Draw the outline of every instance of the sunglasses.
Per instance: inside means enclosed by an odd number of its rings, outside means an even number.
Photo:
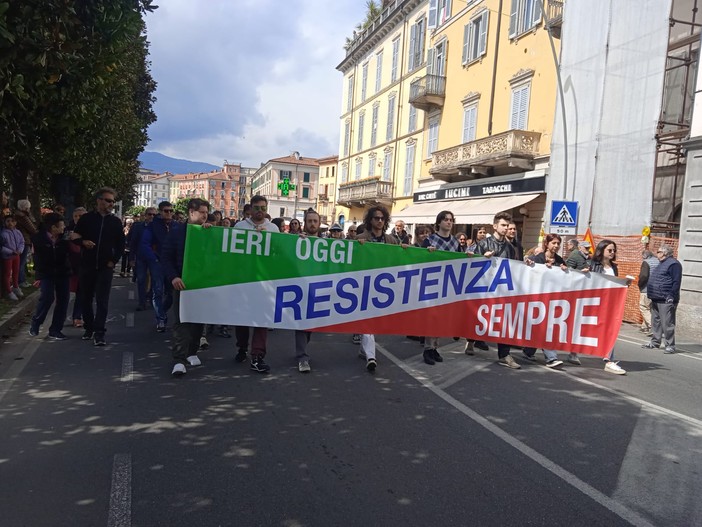
[[[376,220],[381,220],[381,221],[385,220],[385,217],[383,216],[375,216],[371,219]]]
[[[115,201],[114,199],[100,198],[101,200],[111,204],[115,203]]]
[[[172,209],[162,209],[161,213],[172,213],[175,211]]]
[[[265,205],[252,205],[252,209],[254,210],[261,211],[265,211],[267,210],[267,206]]]

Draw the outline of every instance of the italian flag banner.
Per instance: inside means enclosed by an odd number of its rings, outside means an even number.
[[[492,342],[576,352],[605,357],[614,346],[622,321],[627,284],[625,280],[542,265],[528,266],[522,262],[497,258],[469,257],[464,254],[388,245],[228,228],[188,225],[183,275],[186,290],[181,292],[180,315],[183,322],[252,326],[322,332],[386,334],[450,337],[461,337]]]

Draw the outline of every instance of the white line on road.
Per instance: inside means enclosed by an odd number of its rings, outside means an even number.
[[[652,524],[639,514],[602,493],[516,438],[447,393],[429,381],[416,376],[410,367],[383,347],[376,343],[376,349],[429,390],[479,425],[486,429],[530,459],[562,480],[623,519],[633,525],[640,526],[652,527]]]
[[[697,360],[702,360],[702,357],[694,355],[692,351],[684,349],[685,348],[676,347],[676,351],[675,355]],[[633,340],[630,338],[621,337],[620,335],[617,340],[633,344],[640,345],[645,344],[649,340],[640,341],[642,340]]]
[[[121,382],[131,382],[133,379],[133,352],[124,352],[122,360],[122,367]]]
[[[133,328],[135,324],[135,314],[132,312],[128,312],[126,315],[126,327],[129,328]]]
[[[42,341],[38,338],[32,338],[23,348],[20,353],[21,360],[15,360],[7,371],[5,378],[0,379],[0,402],[11,388],[14,383],[19,377],[23,370],[31,360],[34,354],[37,350]]]
[[[131,454],[117,454],[114,456],[108,518],[108,527],[131,527],[131,479],[132,475]]]
[[[134,290],[130,290],[129,292],[128,290],[128,299],[130,300],[134,300],[135,298],[135,294]]]

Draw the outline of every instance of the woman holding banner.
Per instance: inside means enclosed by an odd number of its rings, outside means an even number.
[[[592,261],[591,268],[583,270],[613,276],[618,276],[618,270],[616,260],[617,247],[615,242],[611,240],[605,239],[598,243]],[[619,366],[618,363],[613,361],[613,354],[614,350],[612,350],[607,358],[603,359],[606,363],[604,369],[607,372],[619,375],[625,375],[626,371]]]

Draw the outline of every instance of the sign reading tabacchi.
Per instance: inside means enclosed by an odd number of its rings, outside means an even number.
[[[521,262],[496,258],[469,257],[464,254],[380,244],[322,238],[309,238],[283,234],[217,227],[203,229],[199,226],[188,225],[183,278],[187,288],[181,295],[180,313],[182,321],[317,331],[321,332],[456,336],[520,345],[569,351],[605,357],[613,347],[622,321],[626,288],[625,280],[538,265],[530,267]]]

